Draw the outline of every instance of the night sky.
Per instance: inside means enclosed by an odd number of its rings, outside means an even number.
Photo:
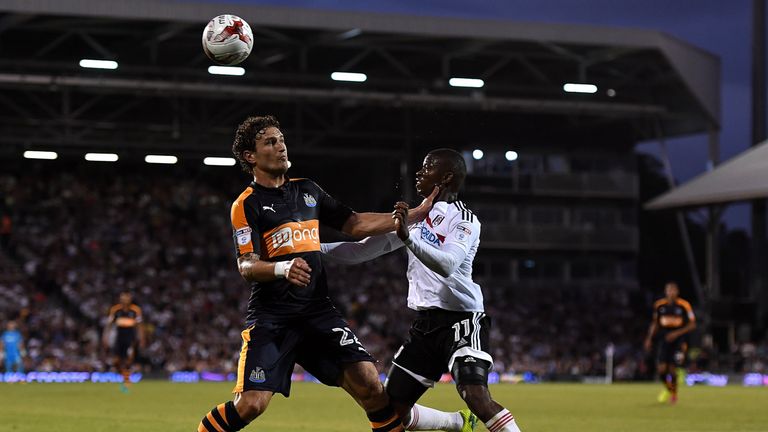
[[[354,0],[285,0],[279,1],[227,0],[219,3],[241,3],[326,9],[394,13],[461,18],[492,19],[535,22],[591,24],[607,26],[634,27],[661,30],[720,56],[722,64],[722,105],[721,160],[726,160],[750,147],[750,94],[751,16],[752,0],[645,0],[641,1],[617,0],[530,0],[526,1],[502,0]],[[668,141],[674,175],[680,181],[686,181],[704,172],[706,168],[707,136],[701,135]],[[731,205],[725,215],[725,220],[729,227],[749,227],[749,207],[745,204]],[[637,150],[658,154],[657,143],[643,143]]]

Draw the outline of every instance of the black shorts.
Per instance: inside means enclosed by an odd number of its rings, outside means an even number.
[[[684,365],[687,349],[687,342],[684,337],[679,337],[671,342],[667,342],[662,334],[659,344],[657,356],[657,362],[660,363],[673,364],[680,367]]]
[[[134,331],[122,331],[118,329],[113,347],[113,354],[121,359],[125,359],[132,360],[134,356],[135,352],[136,337]]]
[[[251,390],[271,391],[289,397],[292,373],[296,362],[323,384],[337,387],[345,364],[364,361],[375,362],[358,340],[338,311],[332,307],[321,312],[286,321],[260,321],[242,332],[243,343],[238,364],[237,381],[233,394]]]
[[[445,372],[451,371],[456,360],[468,357],[478,360],[489,369],[493,362],[489,348],[490,318],[481,312],[457,312],[438,309],[430,309],[419,312],[409,331],[409,338],[396,354],[393,360],[394,366],[402,370],[425,387],[432,387]]]

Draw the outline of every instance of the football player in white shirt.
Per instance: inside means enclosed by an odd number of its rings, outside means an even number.
[[[401,202],[396,204],[393,216],[397,228],[396,232],[351,243],[324,244],[321,249],[330,259],[350,264],[366,261],[404,246],[408,247],[408,306],[419,314],[409,330],[409,338],[396,354],[386,382],[386,389],[395,408],[408,430],[470,430],[474,425],[466,414],[441,412],[415,403],[447,371],[453,376],[459,394],[472,412],[483,421],[490,432],[520,432],[511,413],[491,398],[487,383],[488,375],[493,363],[489,346],[490,318],[485,315],[481,288],[472,280],[472,263],[479,245],[480,221],[457,197],[466,175],[466,166],[462,155],[451,149],[432,150],[425,158],[422,167],[416,174],[416,191],[426,198],[437,186],[441,190],[427,219],[407,227],[408,205]]]

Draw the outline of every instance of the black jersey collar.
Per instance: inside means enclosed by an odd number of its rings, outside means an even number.
[[[285,182],[280,186],[275,188],[263,186],[259,184],[255,180],[252,180],[250,186],[254,188],[254,189],[258,189],[266,191],[275,191],[279,190],[284,187],[285,187],[289,184],[291,180],[289,176],[285,174]]]

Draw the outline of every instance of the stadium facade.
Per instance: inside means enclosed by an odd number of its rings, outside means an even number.
[[[413,168],[428,149],[445,146],[464,150],[471,169],[465,197],[484,221],[483,250],[475,270],[480,277],[519,291],[544,287],[636,287],[638,184],[633,148],[637,142],[687,134],[709,133],[714,144],[710,157],[716,162],[719,121],[719,60],[712,55],[665,34],[649,30],[399,16],[241,5],[232,10],[250,22],[255,32],[255,47],[242,77],[210,76],[198,41],[202,24],[221,11],[221,5],[189,2],[47,1],[6,1],[0,21],[2,39],[0,84],[3,113],[0,123],[3,159],[12,160],[24,149],[48,149],[78,159],[87,151],[116,151],[127,161],[158,151],[182,155],[182,163],[199,163],[202,156],[226,156],[234,125],[251,112],[273,112],[283,119],[297,173],[325,179],[329,166],[361,181],[339,181],[334,187],[351,189],[357,195],[379,190],[382,200],[352,199],[366,208],[379,206],[392,195],[392,185],[400,183],[398,194],[411,199]],[[120,66],[114,71],[84,70],[77,65],[80,58],[116,59]],[[334,82],[329,78],[333,71],[362,72],[369,78],[363,83]],[[454,88],[447,83],[452,76],[484,79],[483,88]],[[598,88],[593,94],[565,93],[565,83],[591,83]],[[485,153],[479,161],[471,156],[476,148]]]

